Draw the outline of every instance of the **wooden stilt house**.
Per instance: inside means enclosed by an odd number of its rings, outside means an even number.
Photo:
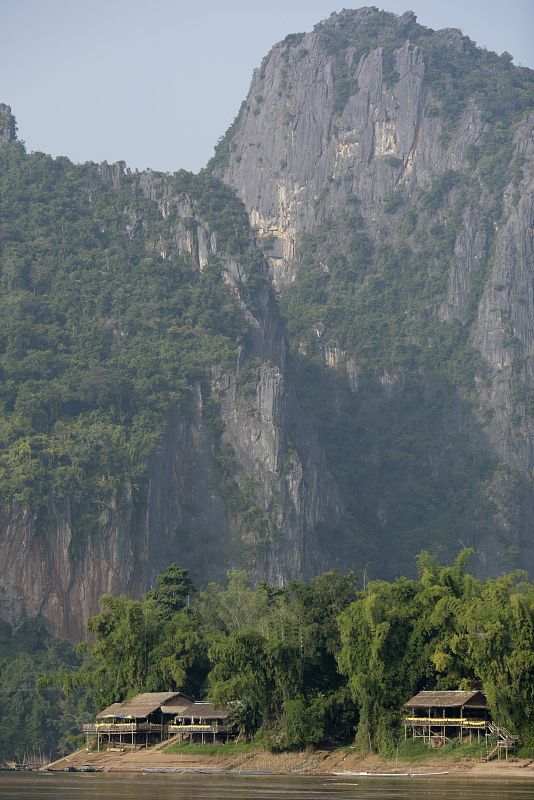
[[[234,738],[237,732],[236,728],[230,720],[233,711],[231,707],[218,708],[211,703],[195,701],[185,708],[176,708],[174,701],[170,701],[165,707],[165,711],[172,711],[174,718],[168,727],[169,734],[180,734],[181,740],[197,741],[202,743],[219,741],[226,742]]]
[[[117,746],[121,749],[126,747],[147,746],[163,739],[167,734],[167,721],[162,708],[166,702],[173,700],[177,703],[182,702],[184,706],[193,703],[192,699],[179,692],[146,692],[137,695],[129,701],[112,704],[97,714],[95,723],[84,725],[83,729],[88,741],[90,736],[97,736],[97,748],[104,747]]]
[[[466,734],[471,738],[474,732],[478,738],[488,732],[489,720],[486,697],[479,691],[421,691],[404,704],[405,715],[404,720],[405,739],[411,729],[412,738],[421,738],[429,744],[437,745],[442,744],[454,737],[463,738]]]
[[[130,700],[122,703],[114,703],[97,713],[95,723],[85,724],[83,728],[89,746],[90,737],[96,737],[97,749],[115,747],[120,749],[150,746],[172,735],[180,734],[181,740],[204,742],[227,741],[236,735],[236,728],[228,721],[233,711],[232,707],[216,708],[210,703],[196,701],[181,692],[140,693]]]
[[[508,757],[509,751],[515,748],[518,738],[501,725],[491,720],[485,696],[481,691],[421,691],[405,704],[404,730],[406,739],[410,730],[413,738],[420,738],[431,746],[439,746],[454,738],[464,739],[468,737],[470,743],[475,735],[478,742],[486,742],[486,761],[496,757]]]

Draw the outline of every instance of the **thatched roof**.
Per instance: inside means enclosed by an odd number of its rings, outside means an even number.
[[[115,717],[122,719],[128,718],[139,719],[145,718],[151,713],[159,709],[165,714],[169,714],[190,717],[200,717],[204,719],[226,719],[232,712],[232,707],[218,708],[207,702],[197,702],[180,692],[147,692],[138,694],[130,700],[122,703],[114,703],[97,713],[97,718]]]
[[[180,693],[166,702],[160,707],[164,714],[181,714],[193,704],[193,699],[181,693]]]
[[[122,703],[118,703],[116,702],[98,712],[96,716],[98,720],[98,718],[103,718],[114,717],[118,714],[115,713],[122,707]]]
[[[129,701],[122,703],[120,708],[115,715],[122,718],[133,718],[137,719],[146,717],[151,713],[158,709],[167,702],[172,699],[180,696],[180,692],[145,692],[137,695]]]
[[[205,719],[226,719],[234,710],[229,706],[221,708],[216,707],[212,703],[195,701],[185,708],[175,712],[177,715],[187,717],[195,717]],[[167,712],[169,706],[165,706],[165,711]]]
[[[453,708],[467,706],[478,708],[486,708],[487,704],[486,699],[483,693],[479,691],[421,691],[403,705],[408,708],[425,708],[434,707]]]

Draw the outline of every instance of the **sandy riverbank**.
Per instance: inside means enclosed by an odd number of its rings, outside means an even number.
[[[336,771],[375,772],[417,772],[448,771],[452,776],[494,779],[534,779],[534,760],[511,759],[485,763],[469,759],[430,757],[421,762],[388,760],[375,755],[362,757],[347,750],[319,750],[277,754],[262,750],[214,755],[180,753],[167,753],[161,748],[149,748],[148,750],[89,752],[84,749],[53,763],[49,768],[54,771],[90,764],[107,772],[141,772],[148,769],[203,770],[219,770],[231,772],[256,771],[268,771],[281,774],[329,774]]]

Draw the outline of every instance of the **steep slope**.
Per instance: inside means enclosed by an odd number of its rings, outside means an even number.
[[[14,625],[26,614],[45,614],[59,634],[81,637],[86,618],[97,610],[101,594],[124,592],[138,596],[173,559],[190,568],[198,581],[222,579],[230,566],[251,568],[258,578],[281,583],[313,569],[317,523],[335,523],[343,507],[314,436],[298,407],[286,367],[286,342],[261,255],[255,248],[243,208],[232,193],[208,176],[132,174],[122,164],[73,166],[67,159],[27,153],[14,137],[15,125],[8,106],[0,107],[4,134],[0,145],[2,282],[0,353],[2,417],[0,471],[0,613]]]
[[[481,50],[454,28],[435,32],[418,25],[412,12],[399,17],[370,8],[334,14],[310,33],[291,35],[275,46],[255,73],[249,94],[211,164],[212,171],[237,190],[263,243],[287,317],[302,398],[316,422],[350,514],[346,535],[382,571],[394,572],[406,566],[414,550],[426,545],[448,558],[462,544],[473,544],[478,552],[480,570],[494,572],[514,564],[533,567],[533,386],[534,324],[532,282],[534,76],[531,71],[514,67],[508,54],[498,55]]]

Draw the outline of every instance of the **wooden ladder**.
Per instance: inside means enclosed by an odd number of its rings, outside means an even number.
[[[496,757],[500,758],[504,750],[505,756],[508,757],[508,751],[514,748],[518,740],[518,737],[511,733],[505,728],[494,723],[488,725],[490,732],[497,736],[497,741],[495,747],[485,756],[485,761],[489,761]]]

